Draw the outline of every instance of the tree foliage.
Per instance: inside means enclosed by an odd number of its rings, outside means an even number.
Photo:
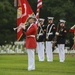
[[[50,16],[54,16],[55,17],[54,22],[57,24],[58,23],[60,19],[62,19],[66,20],[66,27],[69,29],[73,24],[74,26],[75,21],[74,23],[75,13],[75,9],[74,11],[75,7],[75,1],[73,0],[42,0],[43,2],[43,6],[40,11],[40,17],[45,18],[46,20],[45,21],[45,25],[47,23],[47,17]],[[9,44],[10,41],[15,41],[16,39],[16,32],[13,31],[13,27],[16,27],[16,9],[13,4],[14,3],[13,0],[0,0],[0,44],[4,44],[6,40]],[[28,0],[28,1],[32,8],[34,12],[35,13],[36,13],[37,1],[38,0]],[[69,37],[72,35],[67,36]]]
[[[1,1],[0,2],[0,44],[3,44],[7,42],[8,44],[10,41],[14,41],[15,39],[15,33],[13,32],[13,28],[16,24],[16,9],[14,9],[13,4],[8,0],[3,0]]]

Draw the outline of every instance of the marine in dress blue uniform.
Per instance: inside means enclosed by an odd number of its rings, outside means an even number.
[[[44,19],[43,18],[39,18],[39,23],[37,36],[37,47],[38,57],[39,61],[44,61],[45,58],[44,53],[44,45],[45,35],[44,31],[45,27],[44,29],[45,25],[44,24]]]
[[[48,62],[52,62],[53,60],[53,52],[52,51],[53,39],[55,37],[56,27],[54,23],[53,22],[54,17],[48,17],[48,24],[46,28],[46,52],[47,60]]]
[[[60,62],[64,62],[65,60],[65,53],[64,46],[65,48],[66,35],[67,31],[65,26],[65,22],[67,21],[63,20],[60,20],[59,29],[57,33],[56,31],[57,39],[57,44],[59,51],[59,58]]]

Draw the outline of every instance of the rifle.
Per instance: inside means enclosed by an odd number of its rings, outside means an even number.
[[[58,36],[55,34],[55,37],[53,39],[54,43],[53,41],[53,46],[52,47],[54,51],[56,45],[57,39]],[[59,27],[60,21],[57,25],[57,27],[56,32],[59,32]]]

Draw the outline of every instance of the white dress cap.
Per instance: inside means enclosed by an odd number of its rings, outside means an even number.
[[[39,18],[39,21],[45,21],[45,19],[41,18]]]
[[[66,21],[61,19],[60,22],[61,22],[65,23]]]
[[[49,21],[51,19],[52,20],[55,18],[53,17],[48,17]]]

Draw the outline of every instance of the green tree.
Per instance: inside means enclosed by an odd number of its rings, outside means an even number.
[[[7,0],[4,0],[0,1],[0,44],[3,44],[7,42],[9,43],[10,41],[14,41],[15,40],[14,36],[15,38],[15,33],[13,31],[13,27],[15,26],[16,22],[16,9],[13,8],[13,4],[11,4],[11,1]]]

